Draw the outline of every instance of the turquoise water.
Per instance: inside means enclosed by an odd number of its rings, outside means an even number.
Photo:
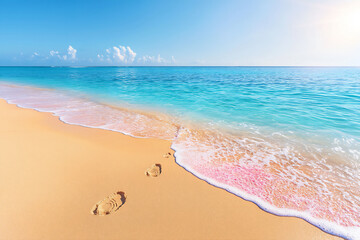
[[[360,134],[360,68],[293,68],[217,67],[143,67],[109,68],[36,68],[27,67],[19,68],[14,67],[6,68],[2,67],[0,71],[0,76],[2,80],[34,85],[49,88],[61,88],[86,93],[111,102],[123,101],[136,104],[148,106],[181,116],[223,122],[234,126],[245,124],[277,128],[284,130],[303,131],[323,130],[333,134],[334,130],[351,135],[358,138]]]
[[[270,67],[91,67],[81,68],[59,67],[0,67],[0,97],[20,106],[54,113],[68,123],[117,131],[137,137],[156,137],[172,140],[177,163],[200,178],[256,203],[265,210],[276,214],[301,217],[328,232],[352,239],[360,239],[360,128],[360,68]]]

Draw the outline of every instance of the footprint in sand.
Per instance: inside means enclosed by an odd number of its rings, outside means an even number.
[[[104,199],[99,202],[95,204],[91,210],[91,213],[95,215],[99,215],[102,216],[110,214],[116,211],[124,204],[126,200],[125,193],[123,192],[117,192],[110,195]]]
[[[146,176],[157,177],[161,174],[161,165],[159,164],[155,164],[153,165],[145,171],[145,174]]]
[[[171,153],[169,152],[163,155],[164,158],[169,158],[171,155]]]

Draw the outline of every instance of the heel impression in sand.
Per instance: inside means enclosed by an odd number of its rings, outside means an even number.
[[[103,216],[108,215],[116,211],[124,204],[126,200],[126,196],[124,192],[121,191],[113,193],[104,199],[95,204],[91,210],[91,214],[96,215]]]
[[[153,164],[152,166],[145,171],[145,175],[149,177],[157,177],[161,174],[162,170],[161,165],[159,164]]]

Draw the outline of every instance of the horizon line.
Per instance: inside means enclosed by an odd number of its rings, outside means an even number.
[[[351,67],[356,68],[360,67],[360,64],[359,66],[355,65],[0,65],[0,67]]]

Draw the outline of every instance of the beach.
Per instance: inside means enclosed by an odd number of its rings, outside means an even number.
[[[253,203],[244,200],[222,189],[214,187],[199,179],[175,163],[170,141],[158,139],[143,139],[127,136],[121,133],[66,124],[50,113],[43,113],[29,109],[23,109],[0,100],[0,213],[0,239],[337,239],[299,218],[275,216],[262,210]],[[90,211],[93,205],[116,191],[125,192],[126,200],[117,211],[105,216],[94,216]],[[161,164],[162,170],[161,175],[153,178],[145,176],[144,171],[154,164]],[[170,152],[169,159],[163,156]]]

